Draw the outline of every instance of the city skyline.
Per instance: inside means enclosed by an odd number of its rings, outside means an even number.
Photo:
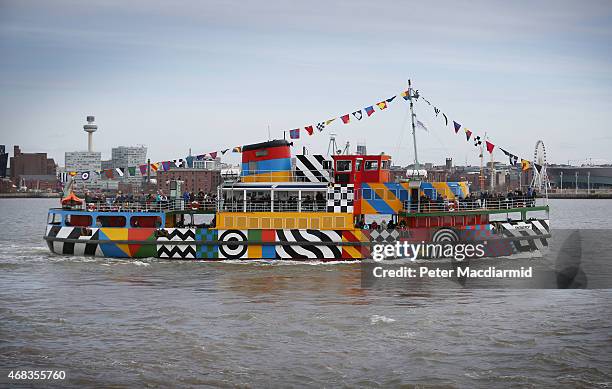
[[[199,154],[268,139],[268,125],[272,138],[281,138],[284,132],[345,114],[405,90],[407,79],[450,118],[479,133],[487,133],[495,143],[523,157],[531,158],[536,139],[544,139],[551,163],[608,158],[612,138],[606,130],[612,98],[611,9],[608,2],[562,2],[524,3],[480,2],[461,5],[443,1],[434,9],[422,4],[390,3],[383,6],[362,2],[299,5],[276,2],[236,3],[238,14],[228,2],[185,2],[179,7],[163,2],[123,2],[93,1],[83,5],[67,1],[49,3],[4,1],[0,6],[0,46],[6,54],[0,64],[0,110],[3,145],[20,145],[24,150],[46,153],[60,163],[66,151],[87,150],[87,140],[82,128],[86,115],[94,115],[99,128],[94,135],[95,150],[108,160],[112,146],[145,144],[153,161],[181,158],[189,151]],[[396,105],[356,124],[344,125],[338,119],[329,130],[338,134],[339,144],[366,142],[370,152],[391,154],[396,165],[410,164],[413,158],[406,103]],[[434,116],[432,109],[421,102],[416,105],[417,114],[430,130],[417,132],[420,160],[442,164],[447,156],[459,163],[478,164],[478,151]],[[298,152],[303,144],[313,153],[326,153],[329,131],[296,142]],[[238,162],[239,154],[229,155],[228,162]],[[504,155],[496,152],[495,159],[503,162]]]

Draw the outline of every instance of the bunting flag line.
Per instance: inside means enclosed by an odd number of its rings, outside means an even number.
[[[486,147],[488,154],[493,154],[496,145],[486,139],[483,140],[480,136],[475,135],[472,139],[476,147],[481,146],[480,156],[481,158],[483,152],[482,143],[485,142]],[[509,164],[513,166],[517,166],[519,161],[519,157],[498,146],[498,148],[509,158]],[[520,160],[523,171],[527,170],[532,167],[537,170],[542,168],[542,166],[521,158]],[[437,107],[432,105],[426,98],[419,96],[424,102],[433,107],[435,115],[436,117],[442,111]],[[456,135],[462,127],[461,124],[453,120],[453,124]],[[469,141],[472,136],[473,132],[464,127],[467,141]],[[448,125],[449,119],[447,115],[442,112],[442,116],[444,117],[445,125]],[[403,98],[407,93],[406,92],[401,94]]]
[[[376,104],[379,108],[381,110],[383,110],[387,108],[387,102],[385,101],[381,101],[383,102],[380,102]]]
[[[521,167],[522,171],[526,171],[529,170],[530,166],[530,161],[523,159],[521,159]]]
[[[193,167],[193,160],[199,160],[216,159],[219,154],[224,155],[230,150],[235,153],[242,153],[242,146],[235,146],[237,147],[223,149],[223,150],[189,156],[184,159],[178,159],[155,162],[148,161],[148,163],[130,167],[118,167],[96,171],[82,172],[67,172],[66,174],[74,177],[78,174],[87,179],[92,179],[91,174],[95,174],[99,177],[105,176],[109,178],[131,176],[135,176],[138,171],[143,176],[149,172],[168,171],[176,167]],[[377,103],[349,113],[320,122],[315,127],[320,133],[340,116],[344,124],[350,124],[351,120],[351,114],[358,122],[364,117],[363,113],[364,109],[368,117],[375,113],[375,106],[380,110],[389,109],[389,104],[396,100],[398,93]],[[405,101],[419,98],[418,90],[410,97],[409,90],[405,90],[399,94]],[[301,128],[289,129],[289,134],[291,139],[301,139]],[[309,135],[314,135],[314,124],[303,128]],[[428,129],[424,123],[419,121],[419,127],[428,132]],[[448,118],[444,115],[446,123],[448,124]],[[436,114],[441,111],[436,108]],[[431,105],[429,101],[426,102]]]
[[[88,180],[89,180],[90,174],[88,170],[87,172],[85,172],[81,173],[81,179],[85,181]]]
[[[454,125],[455,133],[459,133],[458,132],[461,127],[461,125],[455,121],[453,121]]]

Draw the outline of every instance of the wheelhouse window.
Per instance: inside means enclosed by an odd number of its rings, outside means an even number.
[[[126,218],[123,216],[116,216],[112,215],[114,216],[98,216],[96,219],[96,226],[99,227],[125,227],[126,225]]]
[[[381,165],[383,170],[389,170],[390,162],[389,160],[383,160]]]
[[[48,216],[48,220],[47,224],[58,225],[60,225],[62,220],[61,214],[55,213],[49,213]]]
[[[336,171],[341,172],[350,172],[352,167],[352,162],[349,160],[340,160],[336,161]]]
[[[356,159],[355,166],[355,171],[361,171],[362,163],[363,165],[363,160],[361,159]]]
[[[66,226],[89,227],[92,223],[92,217],[88,215],[72,215],[70,214],[65,216],[64,222]]]
[[[370,161],[365,161],[365,170],[369,171],[378,170],[378,167],[379,165],[377,160],[368,160]]]
[[[162,221],[160,216],[132,216],[130,219],[130,226],[133,228],[156,228],[161,227]]]

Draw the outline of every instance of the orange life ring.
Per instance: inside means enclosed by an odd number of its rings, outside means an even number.
[[[87,210],[90,212],[92,212],[96,210],[96,208],[95,204],[91,203],[90,203],[88,204],[87,205]]]
[[[448,205],[448,211],[451,212],[455,211],[455,203],[453,202],[449,202]]]
[[[193,201],[191,204],[191,209],[194,210],[198,210],[199,208],[199,203],[197,201]]]

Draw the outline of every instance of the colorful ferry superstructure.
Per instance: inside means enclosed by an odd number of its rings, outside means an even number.
[[[519,197],[479,200],[471,199],[467,182],[428,182],[417,179],[394,183],[390,179],[391,156],[385,155],[335,155],[329,158],[319,155],[297,155],[292,163],[290,143],[282,139],[242,146],[242,170],[239,177],[225,182],[220,186],[216,200],[191,204],[182,200],[181,181],[173,182],[168,200],[155,202],[79,203],[78,198],[68,199],[66,206],[49,210],[45,239],[52,253],[70,255],[127,258],[153,257],[175,259],[220,260],[229,259],[328,260],[326,261],[371,259],[372,246],[379,244],[393,244],[398,241],[453,244],[464,242],[485,242],[485,256],[504,256],[519,252],[540,250],[545,247],[550,236],[547,205],[536,206],[534,198]],[[373,215],[392,221],[384,228],[364,223]],[[211,223],[197,223],[200,214],[213,214]],[[527,214],[544,213],[545,217],[533,218]],[[503,220],[493,221],[494,215],[503,215]]]

